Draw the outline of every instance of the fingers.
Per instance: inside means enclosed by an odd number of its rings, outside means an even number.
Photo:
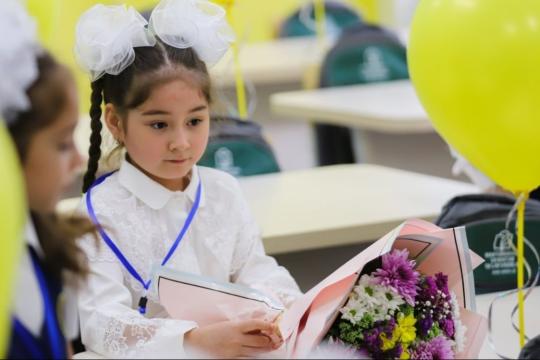
[[[266,332],[273,333],[275,330],[275,325],[269,322],[261,320],[247,320],[239,323],[239,327],[240,329],[243,333],[258,332]]]
[[[255,348],[272,348],[274,344],[273,343],[270,338],[264,335],[245,335],[242,342],[243,346]]]

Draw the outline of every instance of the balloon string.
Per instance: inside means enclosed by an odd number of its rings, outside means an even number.
[[[326,17],[325,10],[325,1],[323,0],[314,0],[314,8],[316,23],[317,35],[320,42],[324,41],[326,31],[325,26]]]
[[[235,88],[236,86],[237,103],[239,118],[245,120],[248,116],[248,110],[244,79],[243,77],[240,58],[240,53],[239,48],[238,41],[235,41],[232,46],[234,66]],[[225,3],[225,10],[226,10],[229,22],[235,30],[236,20],[233,13],[234,0],[230,0]]]
[[[526,258],[523,258],[524,267],[527,274],[527,281],[524,286],[497,294],[490,304],[488,311],[488,344],[498,357],[505,359],[510,359],[516,357],[510,357],[502,354],[498,351],[493,338],[493,317],[494,307],[497,302],[520,291],[527,290],[523,298],[522,306],[531,293],[536,287],[540,279],[540,254],[534,245],[525,237],[523,237],[523,242],[532,253],[536,261],[533,274],[533,268]],[[521,193],[508,215],[505,225],[505,229],[497,235],[502,237],[506,242],[506,246],[512,249],[517,257],[518,251],[513,241],[514,237],[513,232],[518,233],[519,219],[516,222],[512,232],[510,226],[513,219],[521,204],[525,205],[527,194]],[[517,332],[523,331],[522,335],[525,341],[529,339],[524,331],[524,325],[522,330],[520,324],[516,324],[514,320],[514,315],[519,311],[519,303],[514,306],[510,315],[510,319],[513,329]]]
[[[517,275],[518,297],[518,305],[519,333],[520,349],[525,345],[525,329],[524,306],[524,296],[523,292],[524,280],[524,222],[525,205],[528,196],[528,192],[519,197],[521,200],[518,205],[517,222],[517,236],[518,234],[517,243]]]

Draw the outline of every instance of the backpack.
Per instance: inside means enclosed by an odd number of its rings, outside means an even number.
[[[325,1],[325,25],[326,33],[332,37],[337,37],[346,27],[363,22],[361,16],[355,9],[347,5],[337,1]],[[309,2],[285,19],[282,23],[278,32],[278,37],[282,38],[286,37],[309,36],[314,36],[316,32],[315,27],[315,19],[313,3]]]
[[[320,88],[371,83],[405,79],[409,78],[407,63],[406,48],[393,33],[379,26],[366,24],[356,24],[345,29],[337,42],[330,50],[325,58],[321,69],[320,80]],[[331,125],[317,124],[316,131],[320,165],[328,165],[342,163],[352,163],[360,159],[355,159],[349,128]]]
[[[510,222],[509,231],[504,231],[506,219],[516,200],[509,196],[493,194],[473,194],[455,197],[444,206],[441,214],[435,223],[440,227],[447,228],[465,226],[469,247],[486,261],[474,270],[474,275],[476,292],[480,294],[517,288],[516,271],[516,257],[507,240],[516,238],[514,221]],[[540,201],[534,200],[529,200],[526,205],[525,218],[525,236],[536,248],[540,250]],[[525,257],[534,272],[538,269],[539,264],[533,253],[526,245],[525,250]]]
[[[251,121],[242,120],[232,117],[213,117],[211,121],[210,135],[208,144],[206,150],[198,164],[204,166],[215,168],[227,172],[233,176],[238,177],[270,173],[279,172],[280,169],[272,148],[264,138],[262,134],[262,130],[260,125]]]

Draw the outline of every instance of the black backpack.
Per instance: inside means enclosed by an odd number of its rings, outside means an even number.
[[[367,24],[356,24],[345,29],[337,42],[330,50],[326,56],[323,63],[320,76],[320,88],[328,87],[371,83],[405,79],[409,78],[407,63],[406,49],[395,34],[379,26]],[[316,124],[316,132],[320,165],[328,165],[342,163],[354,163],[355,161],[350,132],[349,128],[332,125]]]

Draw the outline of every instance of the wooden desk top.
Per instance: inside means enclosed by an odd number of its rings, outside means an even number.
[[[363,85],[357,85],[277,93],[272,95],[270,101],[272,110],[278,114],[305,120],[322,122],[387,133],[429,133],[434,131],[427,114],[420,103],[410,81],[406,80]]]

